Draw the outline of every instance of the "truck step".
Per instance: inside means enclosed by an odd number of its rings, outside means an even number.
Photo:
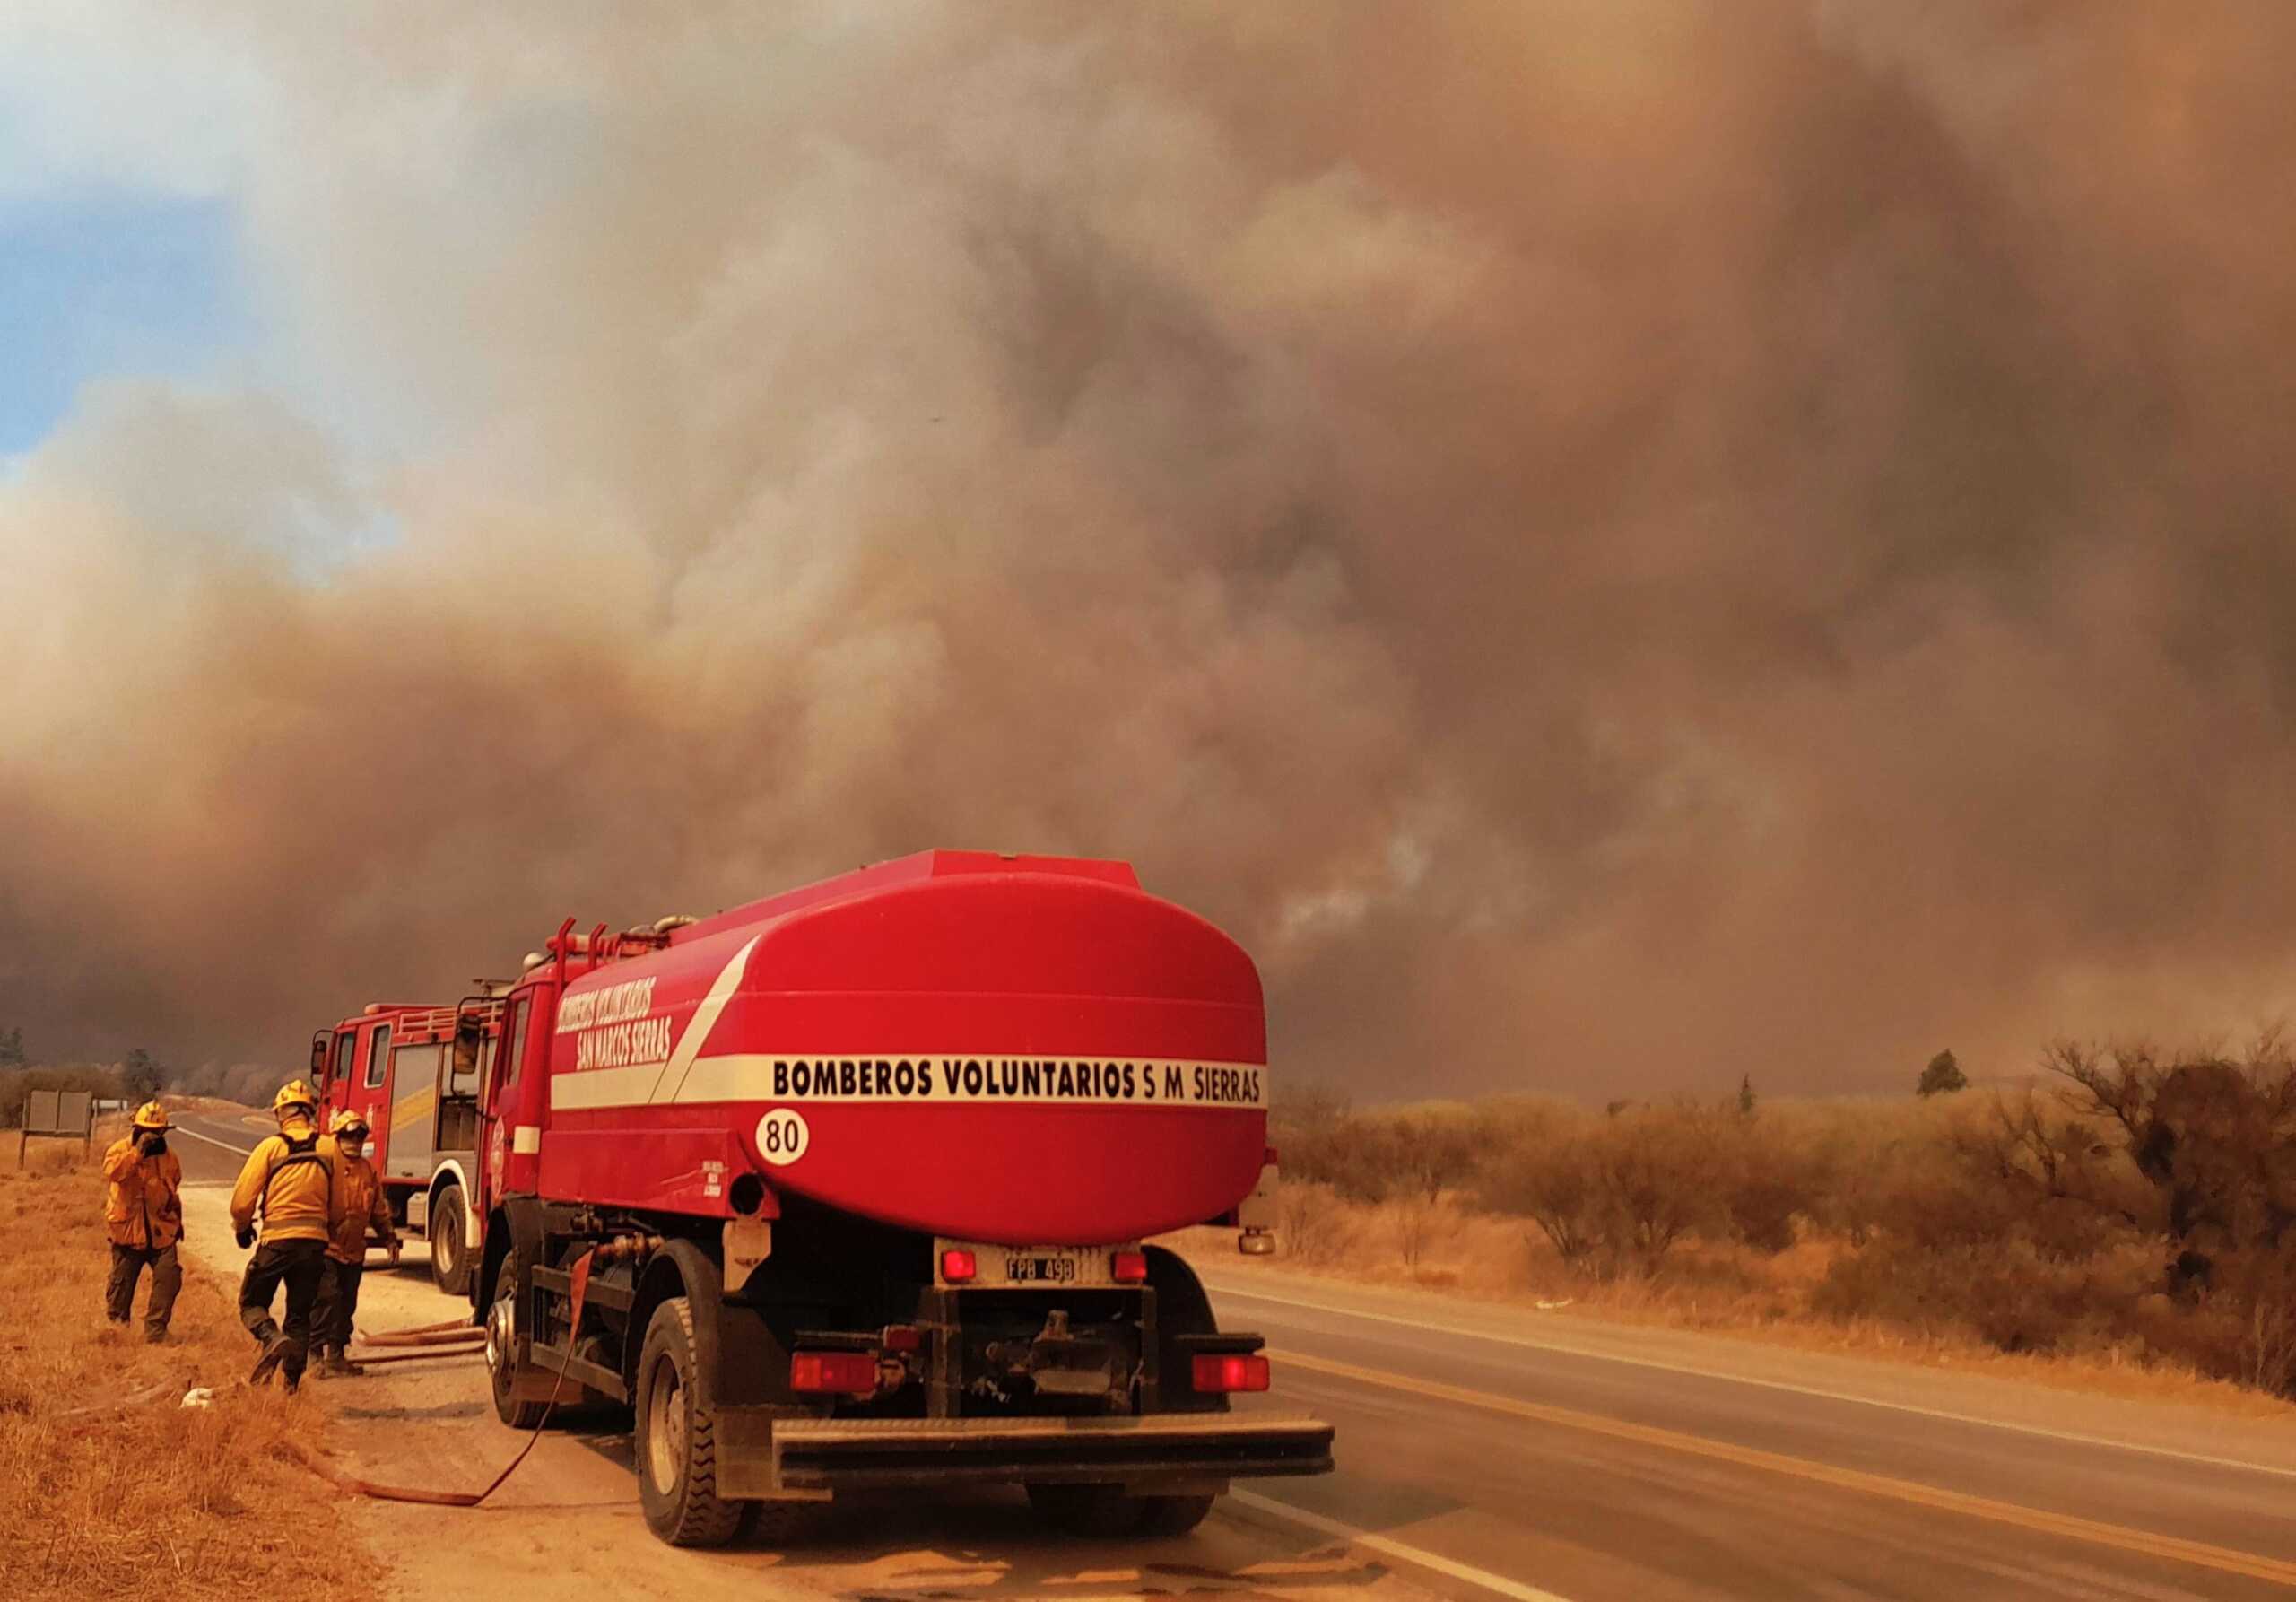
[[[1119,1483],[1137,1485],[1330,1472],[1333,1426],[1302,1416],[1257,1415],[1169,1415],[1100,1419],[1065,1418],[873,1420],[778,1419],[769,1435],[774,1481],[787,1487],[839,1489],[889,1488],[953,1482]]]

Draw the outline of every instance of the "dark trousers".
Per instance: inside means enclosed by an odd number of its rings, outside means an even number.
[[[363,1264],[348,1264],[330,1256],[325,1259],[322,1281],[314,1322],[314,1337],[318,1351],[343,1354],[352,1339],[361,1284],[363,1276]]]
[[[152,1269],[152,1286],[145,1310],[146,1334],[164,1334],[183,1280],[175,1244],[155,1250],[114,1243],[111,1248],[111,1267],[106,1292],[107,1313],[111,1319],[123,1323],[130,1321],[135,1290],[145,1266]]]
[[[271,1303],[279,1286],[285,1285],[284,1336],[288,1343],[280,1365],[289,1380],[299,1380],[306,1367],[311,1334],[311,1321],[323,1273],[326,1242],[313,1240],[292,1240],[260,1243],[243,1276],[239,1300],[241,1319],[258,1342],[266,1345],[282,1332],[270,1313]]]

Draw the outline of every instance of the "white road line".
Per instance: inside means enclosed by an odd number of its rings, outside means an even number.
[[[1918,1406],[1780,1380],[1766,1380],[1657,1359],[1587,1351],[1582,1347],[1385,1314],[1274,1294],[1204,1280],[1212,1292],[1348,1318],[1673,1373],[1887,1410],[1919,1417],[2011,1432],[2059,1442],[2118,1450],[2182,1462],[2294,1479],[2296,1468],[2179,1450]]]
[[[1282,1502],[1248,1491],[1230,1490],[1227,1499],[1287,1522],[1297,1524],[1333,1537],[1521,1602],[1569,1602],[1558,1595]]]
[[[171,1127],[171,1132],[185,1135],[244,1157],[252,1154],[254,1148],[250,1146],[239,1146],[194,1130],[184,1125],[178,1124]]]

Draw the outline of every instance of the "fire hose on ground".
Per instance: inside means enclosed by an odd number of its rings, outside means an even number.
[[[516,1472],[537,1444],[560,1397],[565,1374],[557,1372],[541,1416],[517,1454],[484,1489],[475,1492],[448,1492],[382,1484],[348,1475],[291,1441],[283,1442],[283,1449],[299,1463],[344,1491],[376,1500],[465,1508],[478,1508]],[[458,1321],[366,1336],[365,1345],[415,1348],[361,1360],[368,1364],[465,1354],[475,1348],[471,1337],[483,1333]],[[586,1250],[569,1267],[571,1296],[570,1329],[579,1328],[593,1253]]]

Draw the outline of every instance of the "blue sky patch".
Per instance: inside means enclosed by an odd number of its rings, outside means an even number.
[[[82,192],[0,203],[0,457],[26,450],[49,433],[87,379],[118,375],[198,379],[212,374],[222,357],[248,343],[252,329],[237,269],[231,207],[222,201]]]

